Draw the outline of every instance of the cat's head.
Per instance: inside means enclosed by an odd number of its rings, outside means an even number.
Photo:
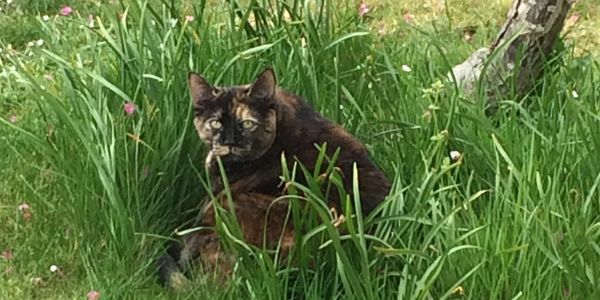
[[[220,87],[211,86],[208,81],[198,74],[190,73],[188,79],[189,87],[193,102],[195,115],[194,122],[197,131],[201,139],[209,148],[213,155],[218,156],[224,161],[244,161],[257,159],[270,149],[275,139],[277,127],[275,106],[276,78],[272,69],[267,69],[257,78],[254,83],[242,86]]]

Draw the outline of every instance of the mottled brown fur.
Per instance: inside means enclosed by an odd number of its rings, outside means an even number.
[[[327,154],[331,156],[338,147],[341,151],[335,165],[341,172],[346,191],[352,192],[352,169],[355,162],[358,168],[361,205],[364,213],[370,212],[387,196],[390,186],[388,180],[370,159],[364,145],[338,125],[331,122],[323,117],[298,96],[277,87],[273,70],[266,69],[252,85],[225,87],[213,87],[201,76],[191,73],[188,80],[196,114],[194,120],[199,136],[209,148],[206,164],[209,170],[214,193],[222,206],[228,207],[216,158],[221,158],[229,182],[236,215],[247,243],[272,249],[281,241],[281,250],[285,254],[293,244],[294,228],[286,220],[288,206],[283,200],[273,204],[273,200],[285,193],[280,181],[281,171],[281,153],[285,154],[291,164],[295,159],[309,169],[313,167],[319,153],[315,145],[327,144]],[[230,271],[231,258],[226,258],[221,254],[218,237],[214,231],[202,231],[189,234],[183,238],[183,245],[174,253],[161,259],[161,278],[169,285],[175,285],[172,279],[182,265],[199,256],[208,269],[220,269],[224,274]],[[205,207],[201,226],[215,227],[214,203],[208,202]],[[340,207],[336,191],[328,193],[329,206]],[[242,124],[245,119],[250,120],[251,129],[247,130]]]

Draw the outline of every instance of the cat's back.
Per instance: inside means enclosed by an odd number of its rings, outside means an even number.
[[[287,91],[277,91],[283,107],[281,108],[283,117],[278,124],[278,131],[281,135],[280,140],[283,151],[296,157],[308,168],[314,166],[319,154],[317,147],[326,144],[326,154],[331,157],[338,148],[340,152],[336,164],[342,171],[345,189],[351,191],[352,187],[353,168],[355,164],[359,173],[359,183],[364,211],[370,211],[388,195],[390,188],[390,184],[387,178],[371,159],[366,148],[360,140],[348,132],[341,126],[324,117],[299,96]]]
[[[360,160],[366,159],[369,160],[367,150],[360,141],[341,126],[324,117],[309,104],[303,98],[288,91],[282,90],[277,92],[282,105],[279,109],[283,115],[278,125],[278,130],[281,135],[280,140],[290,152],[302,155],[302,152],[316,150],[315,144],[320,145],[326,143],[328,149],[334,150],[340,148],[342,156],[348,156]]]

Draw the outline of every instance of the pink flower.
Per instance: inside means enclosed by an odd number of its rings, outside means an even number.
[[[364,17],[370,10],[367,4],[363,1],[361,1],[361,2],[358,9],[358,14],[360,17]]]
[[[2,258],[7,261],[12,260],[14,256],[13,255],[12,249],[7,249],[2,252]]]
[[[566,28],[570,28],[576,25],[580,18],[580,16],[576,13],[575,13],[565,20],[565,26]]]
[[[86,294],[88,300],[98,300],[100,297],[100,293],[98,291],[92,290],[88,292],[87,295]]]
[[[569,21],[573,23],[575,23],[579,20],[580,16],[577,14],[573,14],[570,18],[569,16]]]
[[[64,16],[68,16],[72,14],[73,13],[73,9],[69,6],[63,6],[60,10],[60,15]]]
[[[130,116],[134,114],[136,110],[136,106],[133,102],[129,102],[129,101],[124,104],[124,110],[127,115]]]
[[[18,119],[16,115],[12,115],[9,117],[9,121],[14,124],[15,123],[16,123]]]
[[[406,23],[412,23],[414,20],[414,16],[411,14],[406,13],[406,14],[403,15],[403,18]]]
[[[193,22],[194,20],[194,16],[188,15],[186,17],[185,15],[185,20],[188,22]]]

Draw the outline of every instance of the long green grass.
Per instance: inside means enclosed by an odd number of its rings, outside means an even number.
[[[447,78],[447,71],[487,40],[482,39],[470,44],[462,41],[462,31],[442,16],[427,24],[399,23],[396,30],[379,36],[369,18],[359,18],[354,1],[229,1],[225,3],[134,0],[108,5],[83,0],[72,16],[41,18],[56,2],[42,0],[19,26],[0,27],[1,110],[0,135],[0,250],[11,250],[13,259],[0,259],[0,294],[2,299],[82,299],[90,289],[101,292],[101,299],[280,299],[284,298],[307,299],[596,299],[600,297],[600,151],[599,63],[596,57],[574,57],[571,44],[558,49],[535,90],[524,97],[506,94],[496,115],[486,117],[485,96],[462,94]],[[315,171],[306,187],[293,182],[294,175],[305,171],[300,165],[281,174],[289,187],[292,208],[290,221],[308,229],[298,237],[293,264],[279,266],[272,252],[245,246],[226,211],[219,229],[227,237],[224,242],[240,259],[230,284],[215,285],[207,275],[195,274],[193,288],[174,296],[157,284],[154,262],[175,229],[188,229],[206,195],[203,164],[204,149],[194,131],[186,78],[189,70],[199,71],[214,84],[249,83],[266,65],[275,68],[281,86],[306,98],[315,108],[359,137],[394,184],[390,196],[371,216],[360,216],[346,209],[344,231],[338,231],[320,193],[319,184],[337,184],[340,178],[331,169],[325,183]],[[498,28],[479,28],[478,35],[492,38]],[[130,116],[123,111],[125,102],[135,103],[136,111]],[[0,15],[1,21],[19,21],[19,14]],[[94,14],[93,27],[89,25],[88,14]],[[27,42],[43,39],[41,46]],[[359,203],[359,199],[347,199],[347,203]],[[18,209],[25,202],[30,209]]]

